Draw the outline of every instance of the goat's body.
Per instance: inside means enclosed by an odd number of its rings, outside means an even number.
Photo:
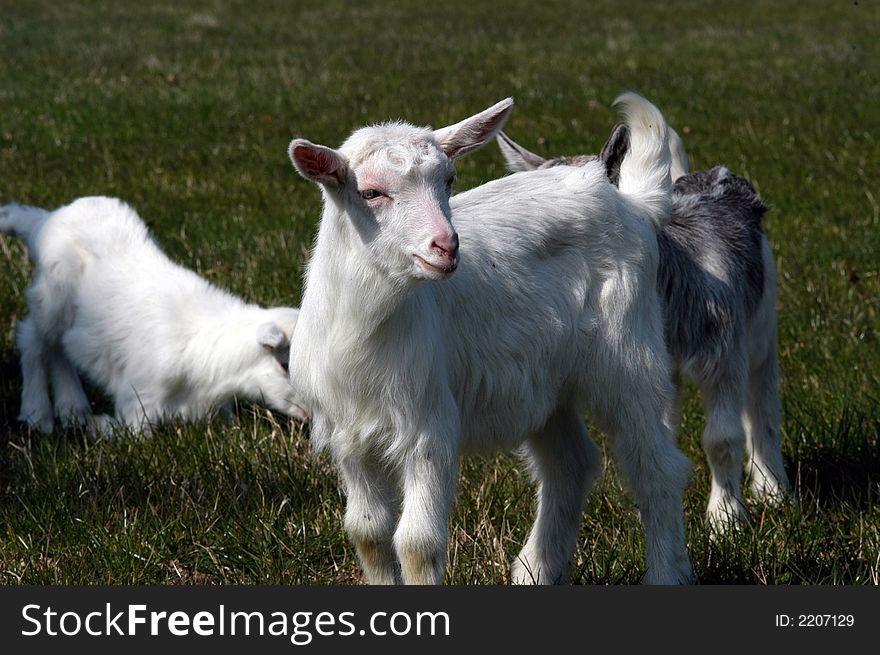
[[[705,376],[698,371],[714,368],[730,351],[731,326],[742,327],[755,312],[764,294],[765,265],[762,250],[765,239],[761,226],[761,217],[767,209],[747,181],[720,167],[707,172],[688,173],[674,186],[672,220],[658,235],[659,258],[658,285],[667,307],[667,335],[670,351],[700,378]]]
[[[460,445],[464,450],[485,452],[519,445],[526,435],[542,427],[562,396],[584,400],[584,377],[590,374],[580,367],[589,358],[601,308],[593,305],[603,284],[611,284],[628,262],[613,261],[607,239],[597,248],[597,232],[608,226],[588,224],[586,206],[600,207],[609,200],[590,197],[589,190],[600,194],[601,169],[561,169],[546,173],[547,182],[532,178],[529,195],[516,190],[522,180],[506,177],[452,198],[455,227],[468,254],[450,280],[418,284],[367,331],[360,329],[338,340],[320,343],[336,357],[311,355],[312,366],[324,369],[313,377],[322,381],[340,379],[341,390],[315,394],[314,401],[331,414],[334,424],[364,435],[417,433],[413,418],[421,415],[423,408],[403,409],[400,397],[383,395],[398,385],[422,391],[406,398],[423,399],[444,381],[461,421]],[[655,257],[652,231],[635,221],[619,231],[621,249],[629,260],[648,270]],[[375,294],[369,289],[351,289],[352,275],[338,289],[320,289],[320,296],[338,299],[352,312],[352,303],[368,304],[361,314],[375,312]],[[334,321],[324,312],[303,314],[303,330],[294,335],[320,334]],[[361,353],[367,345],[372,353],[369,362],[344,359],[344,353]],[[544,212],[551,197],[559,202],[546,221],[534,221],[535,213]],[[553,195],[560,186],[570,187],[568,197],[561,200]],[[406,335],[419,335],[419,348],[410,347]],[[386,377],[395,379],[395,386],[377,383]],[[300,352],[315,352],[312,341],[306,348]],[[544,327],[535,333],[536,320]]]
[[[760,225],[766,208],[750,183],[719,166],[707,172],[687,173],[688,161],[681,138],[670,129],[671,172],[674,183],[669,222],[655,221],[659,251],[658,288],[665,306],[665,332],[674,367],[676,387],[682,374],[699,384],[708,413],[703,442],[713,479],[706,517],[714,529],[721,530],[745,518],[742,490],[742,455],[747,454],[747,468],[755,496],[772,501],[784,496],[789,487],[781,456],[779,385],[778,381],[775,266],[770,247]],[[511,171],[543,170],[559,166],[581,166],[600,159],[612,184],[618,185],[629,144],[629,126],[618,123],[599,155],[581,155],[547,160],[525,149],[504,134],[497,140]],[[678,395],[667,413],[667,423],[673,429],[678,423]]]
[[[553,583],[567,578],[585,495],[601,472],[601,458],[584,425],[581,411],[588,404],[596,421],[611,434],[613,450],[641,508],[647,543],[647,582],[680,583],[690,579],[680,504],[690,468],[661,420],[672,395],[656,279],[656,236],[645,216],[662,221],[662,174],[653,180],[647,205],[615,190],[598,164],[581,168],[562,168],[494,181],[451,198],[453,220],[464,254],[455,275],[444,281],[410,285],[386,274],[383,263],[360,248],[343,203],[326,193],[325,211],[307,274],[300,321],[292,341],[291,377],[312,414],[314,439],[331,450],[347,491],[346,523],[370,582],[440,582],[444,569],[447,525],[460,453],[515,449],[524,444],[539,488],[538,518],[512,572],[513,581]]]
[[[167,418],[196,419],[215,410],[238,394],[255,399],[255,373],[247,365],[259,357],[256,330],[263,322],[284,318],[291,330],[297,310],[282,308],[270,310],[247,304],[168,259],[151,238],[143,222],[131,208],[114,198],[83,198],[54,212],[18,206],[4,207],[0,228],[23,238],[36,265],[35,280],[26,293],[31,315],[19,323],[18,342],[22,355],[23,391],[20,419],[49,432],[53,423],[46,372],[51,376],[55,397],[55,414],[66,424],[92,424],[94,419],[73,367],[77,368],[114,397],[117,420],[138,430]],[[277,405],[278,394],[270,394]]]
[[[779,495],[789,487],[780,450],[777,348],[776,344],[775,267],[769,245],[760,225],[766,208],[749,182],[719,166],[709,171],[688,173],[676,181],[672,201],[672,220],[658,235],[659,254],[658,287],[665,304],[666,338],[676,371],[700,385],[707,408],[707,425],[703,441],[714,479],[707,514],[714,527],[720,528],[744,516],[741,491],[744,447],[748,450],[748,470],[754,491],[761,497]]]

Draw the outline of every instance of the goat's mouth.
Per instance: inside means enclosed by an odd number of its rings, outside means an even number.
[[[291,415],[302,420],[306,422],[310,422],[311,418],[310,411],[305,406],[298,403],[292,403],[291,412],[290,410]]]
[[[419,256],[420,255],[412,254],[414,259],[423,269],[436,276],[437,275],[444,277],[450,275],[456,270],[458,263],[458,258],[456,257],[447,261],[432,263]]]

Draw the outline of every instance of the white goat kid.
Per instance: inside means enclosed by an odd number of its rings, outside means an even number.
[[[76,368],[114,397],[116,420],[134,430],[144,430],[168,417],[195,421],[237,397],[262,402],[283,413],[302,417],[306,415],[296,400],[286,372],[290,338],[299,310],[283,307],[265,309],[246,303],[169,260],[152,240],[143,222],[129,206],[114,198],[84,197],[53,212],[14,204],[0,207],[0,231],[23,240],[35,265],[35,277],[26,294],[30,315],[18,323],[17,338],[23,378],[20,420],[41,431],[50,432],[54,425],[49,379],[53,385],[54,413],[64,426],[82,425],[108,433],[115,426],[107,416],[93,416]]]
[[[744,450],[752,491],[758,499],[774,502],[786,496],[789,488],[781,451],[775,269],[771,248],[760,224],[766,207],[750,183],[720,166],[704,172],[688,173],[687,155],[679,137],[670,142],[674,173],[671,219],[658,233],[659,259],[657,287],[666,308],[665,329],[677,390],[683,375],[700,385],[708,415],[702,443],[711,469],[712,483],[706,519],[714,532],[722,532],[745,520],[742,481]],[[523,148],[501,132],[497,140],[511,171],[541,170],[561,165],[581,165],[597,157],[582,155],[547,160]],[[611,182],[617,184],[621,163],[629,146],[628,126],[618,124],[598,156]],[[678,390],[668,418],[671,427],[678,424]]]
[[[510,176],[450,198],[454,158],[482,145],[498,131],[513,105],[509,99],[457,124],[435,131],[399,122],[359,129],[337,150],[294,139],[289,156],[302,176],[321,184],[325,208],[307,273],[299,323],[291,344],[290,379],[312,414],[313,439],[333,453],[347,496],[345,525],[370,583],[441,583],[445,569],[448,517],[455,493],[460,453],[525,447],[538,486],[537,520],[511,571],[518,583],[557,583],[568,578],[585,496],[602,471],[600,452],[588,434],[581,413],[588,402],[597,423],[611,435],[614,454],[634,493],[646,532],[647,583],[683,583],[691,579],[681,503],[691,467],[661,419],[672,394],[656,281],[657,239],[645,216],[660,220],[669,207],[669,163],[665,123],[656,108],[632,95],[621,97],[633,134],[633,147],[622,169],[631,190],[625,195],[609,183],[600,165]]]

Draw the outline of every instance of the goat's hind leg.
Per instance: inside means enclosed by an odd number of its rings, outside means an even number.
[[[635,342],[630,342],[631,352],[614,356],[614,362],[599,362],[593,368],[595,387],[602,390],[591,398],[593,414],[600,426],[609,434],[615,460],[633,494],[645,532],[646,550],[646,572],[644,580],[646,584],[686,584],[692,582],[693,576],[686,546],[683,505],[684,492],[691,473],[691,464],[676,446],[671,432],[665,423],[673,395],[664,346],[656,344],[649,352],[638,352]]]
[[[55,408],[61,412],[62,423],[66,425],[68,412],[90,411],[77,375],[61,348],[61,342],[73,315],[70,285],[76,274],[67,261],[47,267],[49,272],[43,271],[39,262],[38,272],[33,284],[24,292],[31,315],[18,324],[17,342],[21,355],[23,385],[21,411],[19,419],[44,432],[50,432],[53,427],[53,416],[52,405],[49,395],[49,376],[51,376],[56,397]]]
[[[778,502],[786,498],[790,492],[790,486],[784,466],[781,448],[779,381],[779,374],[775,338],[767,354],[762,363],[751,367],[746,404],[742,417],[745,430],[747,454],[747,468],[751,489],[756,498],[769,502]]]
[[[542,430],[530,436],[526,445],[528,458],[534,479],[538,483],[537,516],[526,543],[511,567],[511,579],[514,584],[554,584],[566,582],[569,577],[585,498],[601,475],[602,467],[600,451],[589,435],[582,419],[573,408],[564,408],[553,415]]]
[[[43,433],[52,432],[54,422],[49,392],[48,363],[50,349],[33,316],[29,316],[17,323],[17,344],[20,354],[22,381],[21,409],[18,419]]]
[[[765,237],[762,244],[762,254],[764,270],[764,292],[756,312],[750,320],[748,331],[749,357],[749,375],[747,397],[742,417],[746,436],[747,462],[746,466],[752,492],[757,498],[764,501],[777,502],[789,496],[791,490],[784,466],[781,448],[781,415],[778,354],[778,333],[776,307],[776,284],[775,263],[769,243]]]
[[[645,532],[646,546],[646,572],[644,580],[647,584],[687,584],[694,580],[686,548],[683,508],[684,491],[691,472],[690,462],[674,445],[665,427],[655,428],[645,425],[617,431],[612,435],[612,444],[616,460],[633,494]]]
[[[356,550],[367,581],[371,584],[397,584],[400,580],[393,542],[393,538],[396,522],[397,493],[390,479],[389,472],[371,457],[345,456],[337,461],[346,495],[344,527]]]
[[[706,380],[701,383],[707,419],[703,435],[703,448],[711,473],[711,489],[706,513],[707,521],[713,533],[720,534],[747,521],[742,492],[745,437],[741,411],[745,404],[746,382],[742,357],[732,356],[726,360],[724,370],[719,371],[712,380]]]

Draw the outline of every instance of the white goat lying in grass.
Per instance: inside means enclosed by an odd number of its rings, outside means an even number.
[[[720,166],[706,172],[688,173],[687,155],[678,136],[670,141],[674,174],[671,220],[658,234],[659,258],[657,285],[666,308],[666,338],[674,365],[676,388],[683,374],[700,386],[706,406],[707,422],[702,441],[713,479],[707,511],[708,522],[715,531],[723,531],[746,518],[741,490],[744,449],[753,492],[759,499],[774,500],[784,497],[789,487],[781,452],[777,336],[775,266],[770,246],[760,224],[766,208],[750,183]],[[583,155],[546,160],[522,147],[501,133],[497,140],[511,171],[540,170],[562,165],[581,165],[597,157]],[[617,183],[621,163],[630,145],[627,126],[618,124],[598,157],[612,182]],[[669,413],[669,424],[678,424],[678,402]]]
[[[152,240],[143,222],[130,207],[115,198],[91,197],[78,200],[53,212],[15,204],[0,206],[0,232],[21,238],[36,266],[35,279],[26,292],[30,315],[18,324],[17,342],[21,355],[23,386],[20,420],[45,433],[53,429],[53,409],[49,394],[49,377],[53,386],[54,412],[64,426],[83,425],[108,433],[114,424],[107,416],[93,416],[75,367],[114,397],[116,420],[134,430],[148,430],[152,424],[170,418],[195,421],[237,397],[262,402],[281,412],[301,417],[305,415],[295,399],[286,371],[290,337],[298,316],[298,309],[282,307],[266,309],[246,303],[169,260]]]
[[[359,129],[337,150],[295,138],[289,156],[301,175],[322,185],[324,211],[308,271],[298,327],[292,339],[290,378],[311,413],[313,440],[330,448],[347,493],[345,524],[370,583],[441,583],[446,559],[448,521],[462,452],[525,448],[539,486],[537,519],[511,573],[515,583],[556,583],[568,578],[585,496],[602,471],[600,452],[585,428],[582,413],[588,403],[594,418],[611,436],[612,449],[638,503],[646,535],[647,583],[684,583],[692,578],[685,543],[682,500],[690,469],[662,418],[673,395],[656,282],[657,244],[649,219],[662,223],[669,211],[670,177],[665,121],[657,109],[636,95],[620,97],[633,135],[632,147],[621,168],[621,192],[609,183],[600,164],[509,176],[450,198],[454,158],[482,145],[498,131],[513,105],[510,99],[459,123],[436,131],[399,122]]]

